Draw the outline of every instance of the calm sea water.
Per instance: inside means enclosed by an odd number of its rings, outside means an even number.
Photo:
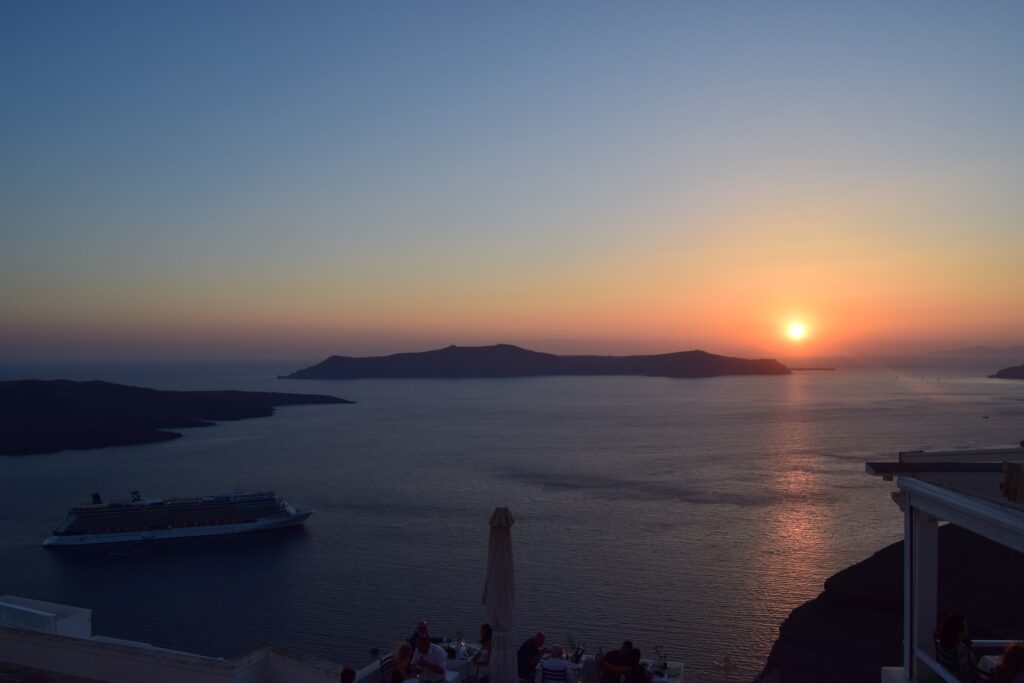
[[[359,401],[358,405],[279,408],[277,416],[185,431],[185,438],[161,444],[0,459],[0,592],[91,607],[96,632],[226,657],[263,642],[273,642],[360,667],[373,647],[390,647],[426,616],[435,634],[474,633],[484,616],[480,606],[489,513],[498,504],[512,508],[520,638],[543,629],[552,641],[586,643],[590,653],[630,637],[649,655],[659,645],[686,664],[689,681],[713,679],[716,664],[727,654],[748,680],[758,672],[788,611],[819,593],[825,578],[901,537],[901,517],[889,498],[891,485],[864,475],[863,461],[903,450],[1014,445],[1024,437],[1024,383],[983,379],[993,368],[881,370],[688,380],[631,377],[474,380],[283,381],[273,377],[305,363],[253,365],[133,365],[1,366],[0,377],[98,378],[160,388],[228,388],[332,394]],[[110,499],[138,489],[152,496],[190,495],[271,487],[296,505],[316,509],[304,531],[157,548],[136,554],[68,554],[46,551],[38,545],[69,506],[97,490]]]

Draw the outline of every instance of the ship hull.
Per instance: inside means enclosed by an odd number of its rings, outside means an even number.
[[[259,532],[301,526],[312,513],[311,511],[299,511],[287,517],[275,517],[228,524],[166,529],[155,529],[133,532],[69,535],[52,535],[43,541],[42,546],[50,548],[89,547],[104,545],[143,543]]]

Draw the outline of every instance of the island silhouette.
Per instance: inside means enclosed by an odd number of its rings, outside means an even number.
[[[718,355],[699,350],[653,355],[609,356],[587,355],[557,355],[534,351],[508,344],[498,344],[489,346],[469,347],[451,346],[435,350],[369,357],[332,356],[317,364],[280,377],[286,379],[444,378],[486,378],[573,375],[634,375],[664,377],[695,378],[731,375],[776,375],[791,374],[787,367],[772,359],[745,359]]]
[[[1024,363],[1022,365],[1004,368],[989,376],[989,378],[1010,379],[1024,379]]]
[[[50,453],[68,449],[83,449],[164,441],[179,438],[181,434],[167,429],[213,425],[213,421],[228,421],[273,415],[275,406],[313,404],[341,404],[354,402],[324,395],[234,391],[164,391],[99,381],[39,380],[0,381],[0,455],[20,455]]]

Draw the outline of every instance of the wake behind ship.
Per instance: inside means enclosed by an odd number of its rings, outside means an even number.
[[[136,491],[132,491],[130,502],[103,503],[98,494],[93,494],[93,503],[73,507],[43,543],[47,547],[77,547],[103,544],[144,542],[254,532],[302,525],[313,512],[296,509],[286,502],[279,500],[273,492],[243,493],[195,498],[145,499]]]

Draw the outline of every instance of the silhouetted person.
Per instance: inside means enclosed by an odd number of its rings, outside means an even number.
[[[411,661],[413,651],[408,642],[403,641],[397,645],[393,654],[393,661],[390,683],[398,683],[415,677]]]
[[[646,667],[641,664],[641,651],[634,647],[630,652],[629,660],[630,664],[630,668],[625,677],[625,683],[649,683],[650,679],[650,675]]]
[[[1024,644],[1017,642],[1009,644],[1004,651],[997,669],[995,679],[995,683],[1024,683]]]
[[[356,676],[356,670],[351,667],[347,666],[342,669],[340,676],[340,683],[354,683]]]
[[[518,677],[521,682],[528,683],[532,682],[535,670],[541,659],[544,648],[545,636],[542,632],[538,632],[533,636],[525,641],[517,651]]]
[[[631,641],[627,640],[622,643],[620,649],[610,651],[598,662],[598,666],[602,683],[618,683],[621,676],[629,674],[632,668],[632,657],[633,645]]]
[[[938,647],[942,649],[953,673],[963,681],[972,681],[977,664],[974,653],[970,650],[971,644],[969,639],[966,619],[958,613],[952,613],[944,619],[939,631],[939,638]]]
[[[489,683],[489,666],[491,657],[493,630],[489,623],[483,623],[480,628],[480,650],[473,656],[472,661],[477,667],[477,676],[478,683]]]

